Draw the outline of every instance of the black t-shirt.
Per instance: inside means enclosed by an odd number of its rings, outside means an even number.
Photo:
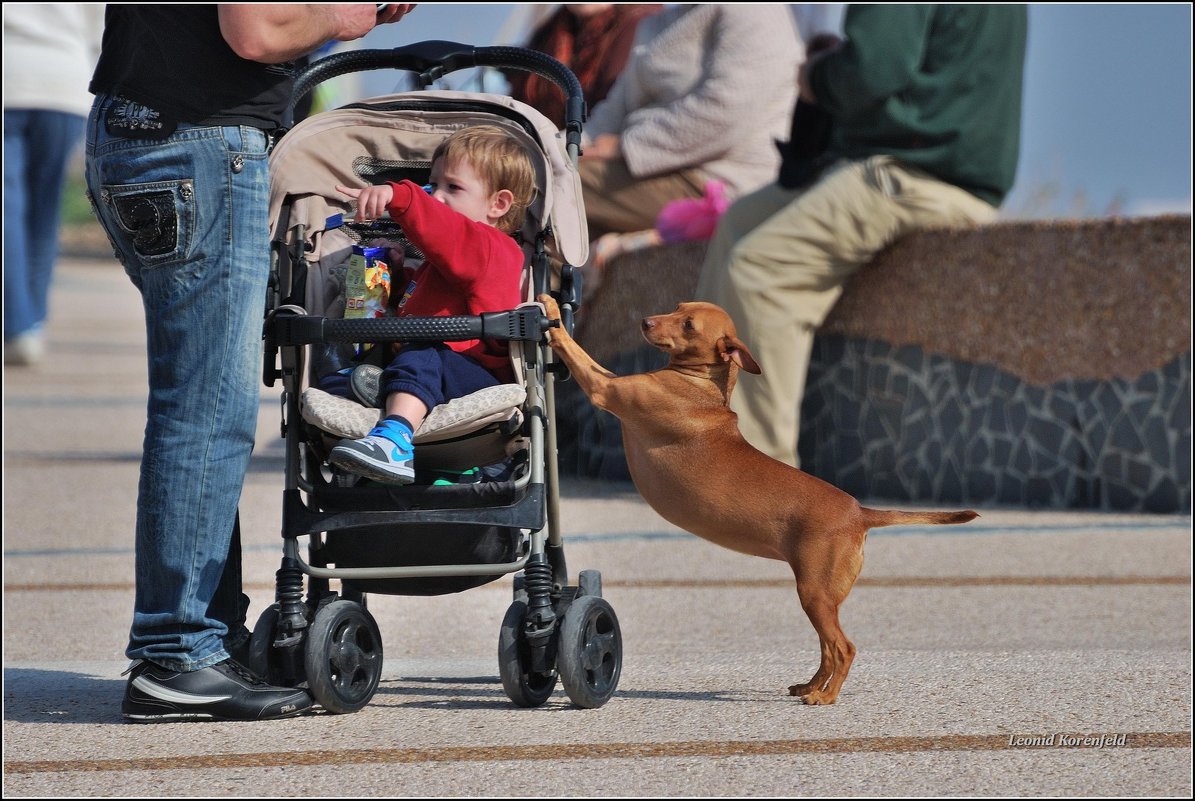
[[[94,94],[118,94],[149,107],[172,119],[193,124],[246,125],[268,130],[278,127],[283,119],[294,80],[294,63],[265,64],[241,58],[228,46],[220,32],[216,5],[138,3],[107,5],[102,50],[89,90]]]

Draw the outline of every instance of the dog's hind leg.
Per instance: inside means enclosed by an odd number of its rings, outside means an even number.
[[[809,694],[813,689],[822,690],[832,674],[832,660],[827,643],[819,637],[821,654],[821,661],[818,669],[814,675],[808,682],[789,686],[789,695],[802,697]]]
[[[838,615],[840,606],[845,600],[862,568],[863,556],[861,541],[858,546],[834,550],[820,567],[793,565],[801,605],[818,635],[821,649],[821,662],[817,671],[808,683],[789,686],[789,693],[802,699],[804,703],[812,705],[834,704],[856,655],[856,648],[842,630]]]
[[[821,593],[816,593],[814,598],[802,604],[821,641],[822,661],[817,672],[808,684],[790,687],[790,694],[799,696],[804,703],[812,705],[834,704],[856,655],[856,648],[842,630],[838,620],[838,607],[832,599]]]

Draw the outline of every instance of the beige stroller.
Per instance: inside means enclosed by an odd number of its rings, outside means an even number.
[[[573,704],[589,708],[602,706],[616,690],[621,664],[621,634],[614,611],[602,597],[599,571],[582,570],[575,585],[569,583],[559,522],[553,384],[557,370],[546,343],[547,319],[532,298],[556,284],[567,327],[580,300],[580,285],[571,266],[587,258],[587,233],[576,167],[584,108],[577,79],[559,62],[535,51],[509,47],[477,48],[450,42],[425,42],[393,50],[358,51],[325,58],[307,69],[296,84],[295,100],[323,80],[356,70],[397,69],[416,72],[427,85],[449,71],[482,66],[522,68],[552,78],[568,96],[569,122],[562,132],[532,108],[501,95],[426,90],[378,97],[307,118],[282,137],[271,157],[272,284],[267,305],[265,383],[283,382],[285,465],[282,562],[277,574],[276,602],[258,619],[250,645],[249,665],[278,685],[307,684],[316,702],[331,713],[354,712],[370,702],[381,676],[383,651],[379,629],[366,607],[366,594],[435,595],[463,591],[514,573],[514,598],[499,628],[499,673],[505,693],[520,707],[542,706],[560,681]],[[343,266],[353,244],[401,232],[367,229],[350,222],[350,205],[333,187],[407,178],[425,184],[434,148],[452,130],[480,122],[503,126],[524,142],[535,159],[540,189],[520,237],[527,256],[524,303],[516,309],[473,317],[343,319]],[[518,381],[435,408],[415,435],[415,485],[377,485],[329,467],[325,456],[341,436],[361,436],[378,414],[364,407],[331,409],[311,389],[318,377],[350,357],[352,344],[478,339],[508,340]],[[469,471],[484,479],[473,483],[432,482],[444,471]],[[549,248],[566,261],[555,281],[549,263]]]

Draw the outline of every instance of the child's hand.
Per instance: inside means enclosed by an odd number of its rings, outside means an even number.
[[[366,222],[387,215],[389,205],[393,197],[393,188],[388,184],[372,185],[362,189],[358,189],[337,185],[336,190],[341,193],[357,200],[356,222]]]
[[[396,275],[401,275],[405,259],[404,249],[389,240],[379,238],[372,240],[368,243],[368,247],[382,247],[386,248],[386,255],[385,262],[388,266],[393,280]]]

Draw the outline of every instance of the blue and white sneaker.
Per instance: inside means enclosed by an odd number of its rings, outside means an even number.
[[[377,481],[390,484],[410,484],[414,479],[412,432],[406,425],[394,420],[384,419],[363,438],[355,440],[342,440],[330,453],[328,459],[330,463],[354,474]]]

